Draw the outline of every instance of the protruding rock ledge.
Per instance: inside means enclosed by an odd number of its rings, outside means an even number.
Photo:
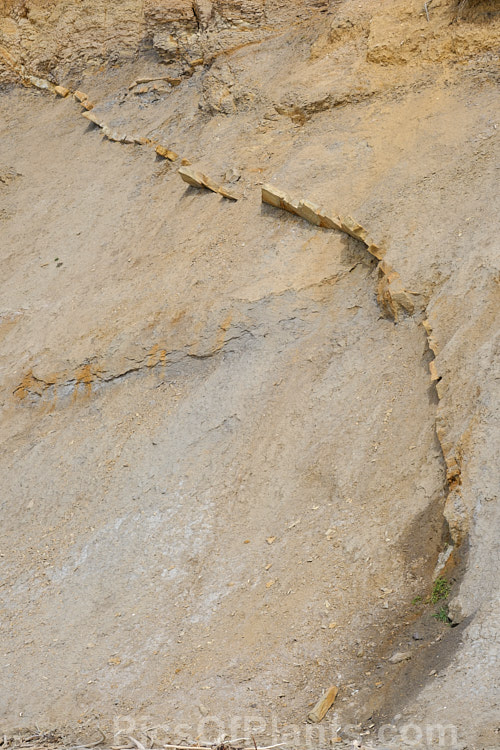
[[[89,111],[82,112],[82,116],[93,124],[94,124],[99,127],[102,128],[103,126],[97,117],[93,112]]]
[[[411,315],[414,311],[414,304],[410,294],[405,288],[398,273],[383,259],[385,249],[373,241],[366,229],[350,216],[340,217],[333,213],[329,212],[322,207],[303,198],[298,199],[290,197],[287,193],[267,184],[262,186],[262,201],[275,207],[283,209],[305,219],[315,225],[327,228],[339,230],[364,243],[369,253],[378,260],[378,277],[377,300],[384,314],[397,321],[403,311]]]
[[[317,226],[332,229],[342,230],[341,218],[328,212],[322,207],[312,202],[305,199],[296,199],[291,197],[286,193],[270,185],[262,185],[262,201],[277,208],[281,208],[302,218]]]
[[[81,115],[90,122],[100,128],[104,136],[110,141],[128,144],[134,144],[147,145],[150,141],[146,138],[141,137],[141,136],[125,134],[111,129],[106,123],[101,122],[93,112],[89,111],[85,111]]]
[[[281,208],[302,218],[317,226],[342,231],[352,237],[364,243],[369,251],[377,260],[381,260],[385,253],[385,249],[373,241],[367,230],[350,216],[341,217],[319,205],[303,198],[292,198],[285,192],[273,186],[267,184],[262,186],[262,201],[277,208]]]
[[[181,166],[177,172],[186,183],[194,187],[205,188],[213,192],[217,193],[230,200],[237,201],[238,197],[227,191],[212,180],[212,179],[188,166]]]
[[[70,94],[70,90],[65,87],[60,85],[56,85],[54,88],[55,93],[61,98],[65,98]]]
[[[378,265],[378,275],[377,300],[381,308],[386,315],[397,321],[403,311],[411,315],[414,311],[414,304],[410,295],[404,287],[399,274],[386,261],[381,260]]]
[[[161,145],[157,145],[155,150],[158,155],[172,162],[176,161],[179,157],[177,153],[171,150],[166,147]]]

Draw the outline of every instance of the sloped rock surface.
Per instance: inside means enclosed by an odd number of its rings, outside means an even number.
[[[370,727],[376,743],[382,725],[399,741],[398,721],[416,722],[425,745],[428,726],[453,725],[462,744],[494,746],[498,700],[495,663],[498,652],[498,241],[492,221],[498,199],[498,63],[492,53],[500,30],[491,3],[480,3],[461,20],[447,3],[429,5],[430,21],[418,2],[350,3],[233,2],[78,4],[68,2],[6,2],[0,21],[2,81],[26,86],[4,88],[0,100],[0,221],[2,274],[0,311],[1,505],[2,520],[1,659],[3,682],[0,710],[5,727],[102,727],[110,737],[114,722],[128,716],[128,732],[160,724],[164,741],[206,736],[214,728],[199,724],[207,714],[218,717],[217,730],[245,734],[244,717],[260,715],[262,740],[300,724],[329,684],[341,690],[323,725],[333,735],[339,726]],[[237,203],[210,191],[187,191],[170,159],[155,155],[158,143],[221,190],[234,191],[224,175],[237,173]],[[436,620],[425,601],[438,574],[451,580],[450,627]],[[84,115],[73,96],[54,97],[56,84],[95,106]],[[279,201],[261,205],[262,187]]]

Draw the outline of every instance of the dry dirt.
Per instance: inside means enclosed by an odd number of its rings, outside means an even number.
[[[250,0],[102,3],[7,1],[0,10],[0,353],[1,454],[0,709],[2,735],[56,729],[66,743],[88,743],[121,730],[148,744],[146,729],[156,742],[213,740],[222,733],[327,748],[335,738],[372,747],[437,747],[435,725],[453,726],[443,745],[471,749],[500,747],[498,660],[500,640],[499,535],[499,333],[498,170],[500,17],[497,3],[427,3],[404,1],[269,2]],[[356,217],[387,250],[386,256],[414,301],[414,314],[388,319],[377,302],[378,265],[361,242],[260,203],[263,182]],[[82,116],[79,103],[27,85],[26,73],[88,93],[96,118],[118,131],[156,139],[238,195],[236,203],[182,183],[175,164],[156,156],[153,147],[113,142]],[[339,697],[315,735],[306,736],[305,717],[324,689],[338,684]],[[451,581],[447,624],[433,617],[439,607],[427,603],[437,574]],[[397,651],[409,658],[392,664]]]

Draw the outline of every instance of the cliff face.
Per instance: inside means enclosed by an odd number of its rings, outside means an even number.
[[[25,2],[4,2],[0,17],[0,305],[1,511],[2,515],[1,664],[3,679],[0,709],[5,728],[63,727],[70,741],[83,742],[95,726],[147,740],[147,728],[160,726],[159,741],[254,734],[303,746],[302,721],[325,686],[336,683],[342,689],[324,724],[329,736],[370,729],[375,746],[385,747],[380,728],[390,719],[393,742],[403,742],[405,722],[417,725],[426,744],[429,726],[454,725],[460,742],[494,747],[497,735],[495,669],[499,640],[498,379],[499,252],[493,221],[498,201],[498,14],[493,3],[403,2],[277,2]],[[428,598],[438,575],[451,582],[451,597],[440,603],[454,628],[436,619]],[[193,171],[210,190],[188,186],[177,173],[182,163]],[[263,183],[278,197],[274,207],[260,202]]]
[[[190,75],[196,67],[212,61],[215,56],[242,46],[258,42],[292,23],[309,18],[329,4],[312,0],[271,4],[261,0],[194,0],[127,0],[117,3],[65,0],[8,0],[4,5],[0,28],[0,44],[8,49],[15,49],[17,57],[38,75],[58,75],[81,72],[86,66],[114,65],[152,53],[184,75]]]

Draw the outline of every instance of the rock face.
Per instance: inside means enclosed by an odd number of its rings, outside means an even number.
[[[380,728],[389,727],[393,745],[403,747],[416,724],[424,748],[445,723],[457,736],[453,746],[494,747],[498,739],[499,559],[499,241],[491,219],[498,204],[498,16],[493,3],[450,4],[415,1],[343,2],[234,0],[114,3],[18,0],[0,5],[0,375],[0,570],[0,712],[3,730],[63,727],[67,745],[89,745],[90,730],[100,726],[115,747],[134,737],[148,747],[150,726],[159,744],[253,735],[261,746],[288,740],[298,748],[310,742],[301,727],[327,686],[335,685],[313,746],[326,747],[340,726],[369,730],[373,747],[388,747]],[[430,604],[438,575],[452,585],[449,599]]]
[[[288,23],[287,8],[298,13],[315,14],[318,9],[317,4],[309,1],[279,3],[276,9],[261,0],[164,0],[125,0],[119,3],[104,3],[94,0],[81,3],[70,0],[6,0],[0,13],[0,46],[9,51],[15,50],[17,57],[41,77],[53,72],[59,75],[80,73],[86,66],[97,67],[104,63],[115,64],[136,59],[138,54],[152,50],[159,60],[185,75],[190,75],[197,66],[209,63],[220,54],[262,40],[271,30],[267,23]]]

